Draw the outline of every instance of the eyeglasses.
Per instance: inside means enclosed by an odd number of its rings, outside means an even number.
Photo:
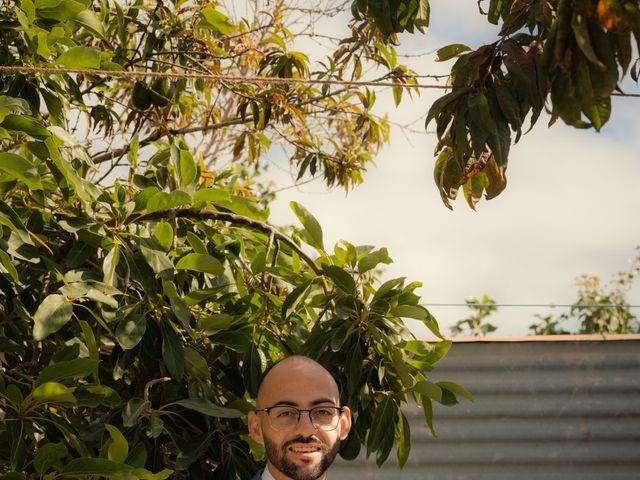
[[[283,431],[291,429],[297,425],[300,419],[301,412],[308,412],[311,423],[316,429],[326,431],[331,431],[337,428],[341,414],[343,413],[343,407],[327,406],[320,406],[309,409],[301,409],[291,406],[282,406],[278,405],[270,407],[256,410],[258,412],[262,411],[267,413],[271,427],[276,430]]]

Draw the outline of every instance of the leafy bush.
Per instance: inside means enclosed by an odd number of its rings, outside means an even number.
[[[451,404],[468,393],[453,383],[431,384],[426,375],[451,347],[446,340],[433,345],[416,340],[403,324],[402,318],[417,318],[439,336],[437,324],[414,292],[418,285],[399,278],[378,285],[378,268],[391,262],[386,249],[342,243],[325,250],[321,226],[300,204],[291,205],[301,224],[286,235],[268,224],[267,200],[248,172],[276,137],[293,142],[292,163],[323,172],[328,183],[355,184],[363,164],[385,139],[384,127],[354,102],[373,103],[373,95],[284,85],[267,90],[251,85],[232,86],[196,80],[110,78],[103,70],[162,73],[170,65],[198,71],[245,69],[280,76],[309,75],[303,56],[284,51],[287,33],[276,14],[268,25],[233,24],[216,6],[134,2],[40,1],[0,5],[0,65],[58,66],[90,70],[84,73],[2,73],[0,79],[0,429],[0,473],[4,479],[105,477],[115,479],[250,478],[262,451],[247,438],[245,418],[262,372],[271,361],[291,353],[305,353],[323,362],[339,380],[344,402],[354,409],[354,431],[342,450],[343,457],[354,458],[362,446],[382,464],[396,443],[399,464],[407,461],[411,434],[400,407],[412,397],[423,405],[427,423],[432,427],[431,401]],[[213,165],[218,157],[195,145],[206,140],[228,153],[226,158],[239,163],[224,168]],[[316,136],[317,112],[333,109],[327,130],[331,143]],[[360,115],[359,131],[353,130],[353,114]],[[369,38],[357,48],[372,48]]]

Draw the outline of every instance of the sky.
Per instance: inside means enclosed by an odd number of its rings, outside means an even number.
[[[558,122],[549,129],[545,117],[511,149],[507,174],[508,186],[502,194],[491,201],[481,200],[475,212],[468,208],[462,197],[455,201],[451,212],[442,203],[433,179],[435,136],[424,133],[424,118],[432,102],[441,92],[427,91],[395,108],[389,91],[378,91],[379,113],[388,113],[390,121],[405,124],[415,119],[414,134],[392,127],[389,145],[380,153],[364,177],[364,183],[347,194],[341,188],[328,192],[321,180],[282,191],[271,207],[270,222],[279,226],[298,222],[288,204],[293,200],[301,203],[322,223],[326,246],[343,239],[358,245],[386,246],[394,263],[388,267],[382,279],[402,277],[425,284],[417,291],[425,304],[463,304],[467,297],[488,294],[499,304],[566,305],[576,300],[575,277],[584,273],[600,276],[604,283],[617,271],[626,270],[640,240],[638,180],[640,176],[640,122],[637,115],[640,99],[614,99],[612,120],[598,133],[592,130],[575,130]],[[475,1],[432,0],[431,25],[427,35],[403,35],[397,52],[409,55],[421,54],[451,43],[466,43],[473,48],[494,41],[497,29],[479,15]],[[564,313],[568,308],[503,306],[489,321],[498,327],[495,336],[530,335],[529,327],[536,319],[533,314]],[[470,312],[465,306],[429,306],[444,332]],[[432,54],[403,60],[420,74],[444,73],[452,63],[435,64]],[[283,188],[295,182],[285,162],[274,157],[267,176]],[[345,23],[330,19],[317,25],[316,30],[340,28]],[[631,304],[640,306],[640,289],[637,282],[628,299]],[[426,328],[412,323],[416,336],[429,338]],[[322,55],[311,42],[303,46],[305,53]],[[640,92],[635,84],[624,84],[627,92]]]

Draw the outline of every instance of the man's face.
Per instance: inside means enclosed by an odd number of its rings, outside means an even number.
[[[301,412],[299,422],[289,430],[277,430],[272,427],[266,412],[250,412],[249,417],[249,430],[254,440],[264,444],[267,456],[267,467],[276,480],[283,480],[289,478],[295,480],[314,480],[322,477],[338,453],[340,442],[347,437],[351,424],[350,410],[345,406],[336,430],[326,431],[315,428],[310,420],[308,412]],[[304,410],[319,406],[339,406],[338,390],[334,380],[326,370],[309,360],[295,357],[285,360],[273,368],[265,378],[258,397],[258,408],[266,408],[281,405],[295,406]]]

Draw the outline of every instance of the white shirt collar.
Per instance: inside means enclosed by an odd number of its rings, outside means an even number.
[[[275,480],[275,479],[269,470],[266,464],[261,477],[261,480]]]

